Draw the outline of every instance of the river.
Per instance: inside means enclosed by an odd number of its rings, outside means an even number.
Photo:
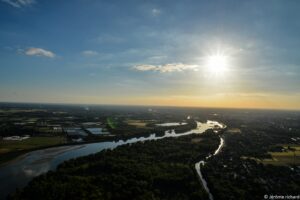
[[[39,175],[45,173],[50,170],[55,170],[58,165],[63,162],[70,159],[95,153],[105,149],[112,149],[116,147],[121,145],[139,142],[139,141],[156,140],[169,137],[178,137],[195,133],[200,134],[204,132],[209,129],[215,128],[215,126],[219,126],[221,129],[225,126],[215,121],[208,121],[205,123],[197,122],[197,128],[186,132],[177,134],[174,130],[165,132],[165,135],[161,136],[157,136],[154,134],[152,134],[147,137],[132,138],[124,141],[123,140],[102,142],[86,144],[55,147],[39,150],[33,151],[25,154],[1,167],[0,168],[0,199],[4,199],[10,193],[16,190],[16,188],[21,188],[25,186],[30,180]],[[200,177],[201,180],[204,179]],[[199,169],[200,171],[200,164]]]
[[[208,194],[209,195],[209,199],[212,200],[214,199],[213,196],[210,191],[208,185],[207,187],[207,183],[203,176],[202,172],[201,171],[201,166],[204,166],[205,165],[205,161],[209,159],[211,157],[216,155],[220,152],[224,145],[224,140],[221,136],[220,139],[220,143],[218,147],[214,153],[215,154],[209,155],[204,159],[206,160],[202,160],[195,164],[195,168],[199,177],[200,180],[205,190]]]

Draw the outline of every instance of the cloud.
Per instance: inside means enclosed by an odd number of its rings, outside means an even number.
[[[26,55],[31,56],[43,56],[51,58],[54,58],[55,56],[56,55],[52,52],[41,48],[30,47],[32,48],[28,48],[25,52]]]
[[[19,8],[31,5],[31,4],[35,3],[35,0],[1,0],[1,1],[10,5],[16,8]]]
[[[82,51],[82,54],[85,56],[95,56],[99,54],[97,51],[89,50],[84,50],[86,51]]]
[[[151,10],[152,15],[155,17],[160,15],[161,13],[162,12],[158,9],[155,8]]]
[[[174,64],[156,65],[149,65],[145,64],[139,65],[134,66],[133,69],[140,71],[157,71],[162,73],[171,72],[179,72],[187,70],[192,70],[197,71],[198,65],[191,65],[180,63],[172,63]]]

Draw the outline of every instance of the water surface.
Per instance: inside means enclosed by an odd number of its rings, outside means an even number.
[[[155,124],[158,126],[162,126],[166,127],[171,126],[176,126],[185,125],[188,123],[184,122],[169,122],[169,123]]]
[[[50,170],[55,170],[58,165],[64,161],[74,158],[87,155],[98,152],[105,149],[112,149],[118,146],[131,143],[140,142],[138,141],[156,140],[169,137],[178,137],[194,133],[199,134],[204,132],[209,129],[216,128],[214,127],[220,123],[212,121],[208,121],[205,123],[197,122],[197,128],[183,133],[177,133],[173,130],[165,132],[165,135],[161,136],[156,136],[156,134],[152,134],[147,137],[132,138],[124,141],[123,140],[102,142],[86,144],[56,147],[39,150],[30,152],[5,165],[5,166],[0,167],[0,199],[5,199],[6,196],[17,188],[23,187],[33,178],[37,176]]]

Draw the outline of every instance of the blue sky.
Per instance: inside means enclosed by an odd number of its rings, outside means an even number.
[[[226,1],[202,1],[196,0],[176,1],[125,1],[75,0],[71,1],[21,0],[0,0],[0,101],[71,103],[128,104],[234,107],[300,108],[300,36],[300,2],[296,0]],[[208,55],[213,55],[221,51],[228,59],[226,72],[212,74],[204,63]]]

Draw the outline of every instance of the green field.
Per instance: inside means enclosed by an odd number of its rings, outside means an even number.
[[[62,144],[66,141],[64,137],[60,137],[56,136],[58,137],[32,137],[28,139],[20,141],[7,141],[1,140],[0,143],[0,163],[3,163],[8,161],[18,156],[31,150],[32,150],[49,146],[57,145]]]
[[[282,152],[267,152],[273,157],[269,159],[261,159],[253,157],[242,156],[241,158],[244,159],[251,159],[264,164],[269,164],[279,166],[285,166],[296,165],[300,165],[300,146],[298,145],[291,145],[283,144],[285,145],[280,145],[286,150]],[[287,148],[289,147],[293,148],[291,149]]]
[[[110,117],[108,118],[107,119],[107,123],[111,129],[115,129],[117,126],[117,122],[116,124],[115,120]]]
[[[270,155],[271,153],[272,159],[264,159],[261,161],[263,164],[282,165],[292,165],[294,164],[299,165],[300,163],[300,146],[298,145],[282,145],[282,147],[286,150],[283,152],[269,152]],[[288,146],[290,146],[293,150],[288,149]]]

